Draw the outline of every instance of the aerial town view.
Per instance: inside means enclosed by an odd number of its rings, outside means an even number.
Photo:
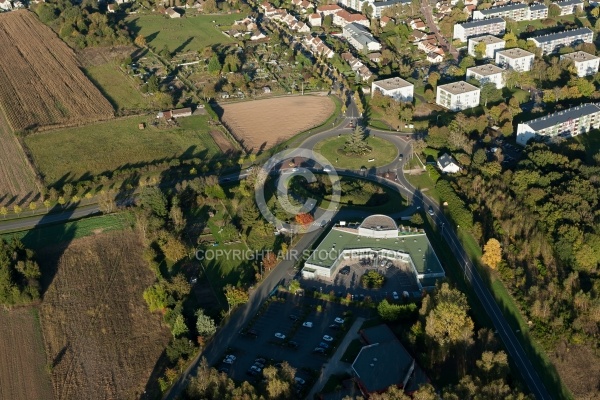
[[[0,400],[356,400],[600,400],[600,1],[591,0],[0,0]]]

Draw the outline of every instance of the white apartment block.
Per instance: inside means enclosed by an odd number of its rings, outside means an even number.
[[[460,111],[475,107],[479,105],[480,97],[480,89],[464,81],[460,81],[443,85],[437,87],[436,103],[441,106],[453,111]]]
[[[581,43],[593,43],[593,31],[588,28],[577,28],[579,29],[568,30],[556,33],[535,37],[529,39],[535,44],[535,46],[542,49],[543,54],[553,53],[558,51],[561,47],[570,46],[575,46]]]
[[[506,18],[511,18],[512,20],[519,21],[529,20],[529,7],[524,3],[515,3],[513,4],[509,4],[497,7],[493,7],[486,10],[477,10],[473,11],[472,16],[473,20],[480,20],[484,19],[497,17]]]
[[[383,1],[367,0],[338,0],[338,4],[339,4],[349,9],[351,9],[362,13],[364,4],[369,4],[372,9],[372,17],[379,18],[382,16],[382,12],[386,9],[397,4],[410,5],[412,0],[387,0]]]
[[[510,49],[501,50],[496,52],[495,61],[496,64],[502,67],[512,69],[521,72],[529,71],[532,69],[535,55],[528,51],[518,48],[512,48]]]
[[[467,79],[472,78],[477,80],[482,85],[486,83],[491,83],[495,85],[497,89],[502,89],[505,85],[505,81],[504,76],[505,70],[495,65],[491,64],[488,64],[479,66],[467,68],[466,77]]]
[[[574,14],[579,7],[582,11],[584,8],[584,2],[580,0],[566,0],[562,1],[557,1],[551,4],[554,4],[560,7],[561,11],[561,16]]]
[[[600,63],[600,57],[581,51],[577,51],[569,54],[561,55],[560,59],[568,59],[572,61],[577,71],[577,75],[580,77],[596,74],[598,72]]]
[[[382,47],[381,45],[373,36],[369,31],[369,30],[362,25],[355,23],[351,23],[343,27],[343,35],[348,41],[357,51],[366,53],[374,51],[380,51]]]
[[[412,102],[414,93],[414,85],[407,81],[398,77],[391,78],[372,82],[372,93],[373,95],[377,89],[382,95],[394,98],[397,101]]]
[[[529,8],[529,20],[547,19],[548,15],[548,8],[545,4],[541,3],[534,3],[536,4],[532,4]]]
[[[600,128],[600,105],[592,103],[582,104],[582,105],[564,110],[520,124],[518,124],[516,142],[524,147],[531,138],[545,138],[549,140],[553,138],[569,138],[589,131],[593,128],[596,129]]]
[[[502,18],[492,18],[488,19],[478,20],[454,25],[453,34],[453,39],[458,39],[463,42],[466,42],[469,37],[478,36],[486,34],[491,35],[497,35],[505,33],[506,23]]]
[[[468,39],[468,54],[476,58],[476,52],[475,47],[480,43],[485,43],[485,53],[483,54],[483,58],[487,58],[494,59],[496,51],[504,49],[505,45],[505,41],[504,40],[491,35],[485,35]]]

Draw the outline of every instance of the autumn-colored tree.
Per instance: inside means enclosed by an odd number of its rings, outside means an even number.
[[[239,305],[243,304],[247,302],[249,298],[249,294],[244,288],[232,286],[233,285],[229,284],[224,287],[225,296],[227,300],[230,310],[234,308]]]
[[[14,213],[18,215],[20,215],[22,211],[22,208],[18,205],[14,205],[13,208]]]
[[[277,263],[277,259],[276,255],[272,252],[268,252],[263,258],[262,260],[263,266],[264,271],[270,271],[275,267]]]
[[[502,260],[502,251],[500,243],[496,238],[490,238],[484,247],[484,251],[481,260],[483,263],[493,269],[497,269],[496,268]]]
[[[4,206],[0,207],[0,215],[1,215],[5,218],[8,213],[8,209]]]
[[[295,217],[295,221],[299,224],[305,226],[311,224],[314,220],[313,216],[307,213],[300,213],[302,214],[297,214]]]
[[[139,47],[145,47],[147,44],[146,39],[143,35],[139,35],[135,38],[134,43]]]

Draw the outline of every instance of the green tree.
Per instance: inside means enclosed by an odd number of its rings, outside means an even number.
[[[213,319],[210,317],[204,314],[204,310],[198,309],[195,314],[197,319],[196,324],[196,328],[198,335],[206,338],[212,336],[216,332],[217,328]]]
[[[224,287],[225,296],[227,300],[229,306],[229,310],[233,309],[239,305],[243,304],[247,302],[249,298],[248,292],[244,289],[240,287],[236,287],[229,284]]]
[[[560,16],[561,12],[561,8],[557,5],[553,3],[549,6],[548,10],[548,14],[549,18],[555,18]]]
[[[153,186],[148,186],[143,188],[140,194],[139,199],[141,207],[150,211],[157,216],[162,218],[167,216],[167,198],[163,193],[160,188]]]
[[[35,210],[37,209],[37,203],[34,201],[33,201],[29,203],[29,208],[32,212],[32,214],[35,214]]]
[[[481,59],[485,57],[486,53],[486,47],[487,47],[485,42],[481,41],[474,47],[474,49],[476,56],[477,59]]]
[[[46,212],[49,212],[49,209],[52,204],[50,200],[49,199],[45,199],[43,203],[46,208]]]
[[[143,297],[148,305],[150,311],[152,312],[160,310],[163,311],[166,309],[168,301],[168,293],[164,284],[159,283],[155,283],[154,285],[146,289],[143,293]]]
[[[380,302],[377,308],[378,313],[381,318],[386,321],[395,321],[415,316],[417,310],[417,306],[413,303],[407,304],[406,305],[394,304],[389,303],[385,298],[382,302]]]
[[[176,338],[184,335],[188,333],[190,331],[189,330],[185,322],[185,320],[182,314],[178,314],[171,328],[171,331],[174,338]]]
[[[157,76],[156,75],[152,75],[148,80],[146,84],[147,90],[150,93],[155,93],[159,92],[159,81]]]
[[[496,88],[495,84],[490,82],[486,82],[481,86],[480,93],[480,104],[486,107],[488,102],[496,102],[502,100],[502,91]]]
[[[364,140],[366,139],[363,127],[359,125],[357,125],[352,134],[348,138],[345,143],[344,149],[346,153],[359,155],[363,155],[369,151],[369,148]]]
[[[440,78],[441,78],[440,74],[436,72],[431,72],[433,73],[430,73],[427,79],[429,84],[435,89]]]
[[[220,72],[222,68],[221,64],[217,55],[215,53],[210,59],[208,65],[208,72],[214,75],[218,75]]]
[[[289,285],[289,290],[291,293],[295,293],[302,288],[299,281],[295,279],[291,281]]]

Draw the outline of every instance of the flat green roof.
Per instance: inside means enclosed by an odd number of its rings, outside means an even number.
[[[347,228],[341,228],[333,227],[311,255],[305,262],[325,268],[331,268],[336,258],[343,250],[367,248],[371,248],[375,250],[393,250],[409,254],[416,269],[419,274],[424,274],[443,273],[444,271],[427,238],[426,234],[411,232],[413,233],[399,231],[398,235],[391,238],[379,238],[367,237],[358,235],[358,231]]]
[[[414,360],[397,339],[388,342],[375,344],[363,347],[359,353],[352,366],[358,378],[369,393],[371,393],[384,390],[393,385],[398,385],[402,384],[410,369]]]

